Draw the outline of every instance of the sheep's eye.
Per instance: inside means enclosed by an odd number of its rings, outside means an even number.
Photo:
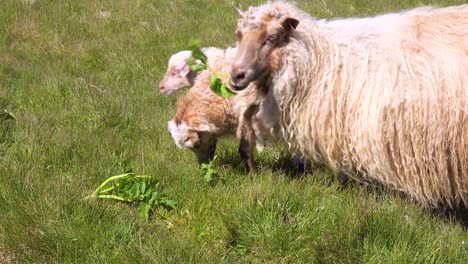
[[[177,71],[172,71],[171,74],[172,77],[176,76],[178,74]]]
[[[272,43],[276,41],[276,35],[270,35],[266,40],[267,43]]]
[[[237,31],[236,34],[239,41],[242,39],[242,32],[241,31]]]

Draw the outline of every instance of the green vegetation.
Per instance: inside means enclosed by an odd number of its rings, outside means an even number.
[[[215,156],[212,161],[208,162],[210,163],[205,163],[201,164],[201,169],[203,172],[203,180],[209,184],[215,184],[221,180],[222,180],[222,177],[217,170],[215,166],[216,161],[218,157],[216,156]]]
[[[169,55],[186,48],[189,39],[200,39],[205,46],[227,47],[233,45],[237,13],[229,1],[196,0],[152,1],[105,0],[101,1],[81,0],[1,0],[0,8],[0,109],[6,118],[0,118],[0,263],[299,263],[468,263],[468,232],[453,220],[433,216],[409,200],[385,190],[373,190],[357,184],[343,184],[326,169],[319,169],[297,176],[287,158],[272,146],[258,155],[258,173],[246,174],[237,153],[237,140],[225,139],[218,144],[217,161],[211,166],[223,179],[210,185],[200,177],[205,174],[191,152],[177,149],[167,130],[167,121],[174,116],[177,97],[166,97],[159,94],[158,83],[165,71]],[[138,211],[124,203],[84,198],[111,175],[128,173],[153,176],[160,184],[153,189],[177,201],[177,209],[156,213],[148,222],[140,217]],[[299,0],[297,5],[318,17],[342,17],[370,15],[409,8],[424,4],[461,4],[467,0],[343,1]],[[239,1],[242,9],[263,1]]]
[[[167,195],[156,190],[159,188],[159,183],[154,180],[151,176],[145,175],[136,175],[133,173],[126,173],[119,175],[113,176],[104,181],[93,193],[85,197],[85,199],[95,198],[98,199],[108,199],[123,202],[131,203],[137,206],[141,217],[146,220],[148,220],[152,212],[159,207],[163,207],[167,209],[176,209],[176,202],[167,198]]]
[[[213,92],[224,98],[232,97],[236,94],[230,90],[225,83],[223,83],[222,79],[219,77],[220,73],[215,72],[210,68],[208,64],[206,55],[201,51],[201,41],[193,41],[189,46],[189,48],[192,52],[192,57],[187,61],[192,71],[199,73],[205,70],[209,70],[212,74],[210,81],[210,88]],[[220,74],[229,75],[226,73],[222,73]]]

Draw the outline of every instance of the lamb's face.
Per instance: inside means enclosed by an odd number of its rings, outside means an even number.
[[[290,31],[296,28],[299,21],[293,18],[288,18],[278,19],[269,16],[264,18],[261,24],[256,23],[251,26],[242,19],[249,19],[241,17],[239,21],[237,32],[237,51],[230,71],[231,79],[230,85],[233,90],[240,91],[247,87],[250,82],[257,80],[268,75],[270,70],[275,67],[277,58],[272,56],[277,48],[282,46],[285,42]]]
[[[173,120],[168,123],[168,128],[170,133],[173,138],[176,145],[180,148],[187,148],[191,149],[196,148],[200,145],[200,140],[197,132],[190,128],[185,122],[181,122],[181,123],[177,125],[175,121]]]
[[[186,148],[192,150],[196,155],[199,163],[204,163],[208,162],[213,159],[215,152],[216,148],[217,138],[214,134],[207,131],[200,131],[196,129],[189,126],[183,121],[178,124],[173,120],[168,123],[168,128],[173,138],[176,145],[180,148]]]
[[[181,89],[192,86],[195,78],[197,74],[190,70],[190,66],[185,61],[192,56],[190,51],[182,51],[173,55],[170,59],[168,64],[168,68],[165,75],[161,81],[159,86],[160,88],[160,92],[165,95],[170,95]]]

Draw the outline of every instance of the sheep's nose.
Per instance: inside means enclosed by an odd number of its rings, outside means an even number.
[[[235,64],[233,65],[232,65],[230,74],[231,76],[230,86],[235,90],[240,90],[243,88],[247,78],[247,71],[244,65]]]
[[[245,73],[244,71],[240,71],[242,72],[237,72],[239,73],[235,74],[234,78],[236,82],[242,81],[245,77]]]
[[[246,73],[245,75],[245,70],[240,67],[241,66],[233,65],[231,71],[231,77],[233,81],[233,82],[237,83],[240,82],[245,79]]]
[[[159,87],[161,91],[165,89],[165,86],[161,84],[160,85]]]

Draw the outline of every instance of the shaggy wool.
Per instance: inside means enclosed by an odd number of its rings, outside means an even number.
[[[280,127],[280,136],[294,153],[300,153],[311,161],[327,163],[337,173],[343,173],[357,180],[375,181],[395,190],[402,191],[426,206],[443,206],[455,207],[468,205],[468,5],[441,8],[425,7],[367,18],[357,18],[330,20],[318,20],[289,3],[280,1],[249,8],[238,21],[238,29],[243,31],[256,30],[266,23],[277,22],[289,17],[299,20],[299,25],[291,34],[287,43],[273,53],[279,57],[278,65],[272,70],[264,83],[256,83],[258,87],[269,86],[269,91],[264,100],[274,103],[280,114],[265,112],[264,117]]]

